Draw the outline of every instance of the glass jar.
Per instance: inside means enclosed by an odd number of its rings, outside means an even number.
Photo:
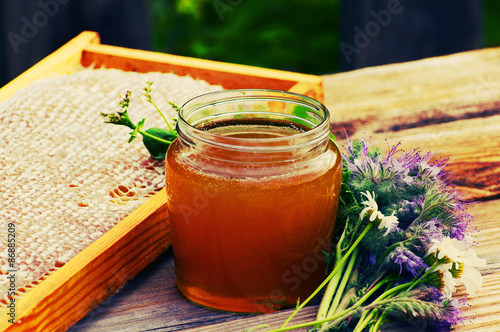
[[[330,126],[328,110],[319,102],[306,96],[274,90],[227,90],[202,95],[187,102],[181,107],[177,124],[178,137],[168,149],[166,160],[166,188],[177,282],[180,292],[193,302],[207,307],[234,312],[269,312],[286,307],[294,307],[298,299],[305,300],[326,277],[323,251],[329,251],[337,207],[342,174],[341,156],[335,143],[329,138]]]

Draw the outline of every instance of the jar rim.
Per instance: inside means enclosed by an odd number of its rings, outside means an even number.
[[[177,124],[179,135],[195,136],[197,140],[210,144],[214,144],[229,149],[264,151],[282,150],[284,144],[290,148],[290,140],[296,141],[295,146],[304,144],[311,145],[324,140],[330,133],[330,118],[328,109],[320,102],[311,97],[292,92],[269,89],[231,89],[206,93],[190,99],[179,108],[179,114]],[[198,123],[206,118],[196,118],[196,112],[200,112],[205,108],[233,103],[238,101],[248,102],[253,101],[275,101],[287,103],[308,108],[305,111],[311,119],[307,120],[297,114],[289,114],[273,111],[252,112],[252,114],[285,114],[289,118],[307,122],[312,127],[305,131],[298,131],[290,135],[281,137],[251,138],[232,137],[217,134],[199,128]]]

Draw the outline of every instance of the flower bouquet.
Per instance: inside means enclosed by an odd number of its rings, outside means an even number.
[[[405,153],[400,150],[400,143],[392,147],[386,156],[382,155],[379,149],[370,149],[368,140],[349,141],[345,147],[343,179],[337,222],[342,224],[334,242],[337,246],[327,258],[331,269],[329,275],[311,296],[300,304],[278,331],[286,331],[298,328],[310,327],[310,331],[378,331],[382,324],[396,320],[401,320],[417,324],[431,326],[438,330],[449,330],[464,320],[461,309],[466,300],[452,297],[458,285],[463,284],[467,293],[472,294],[483,285],[481,276],[476,267],[485,266],[485,260],[478,258],[472,248],[474,241],[472,236],[475,230],[471,226],[472,217],[466,210],[466,204],[450,182],[450,174],[445,171],[446,159],[430,162],[433,155],[415,150]],[[288,324],[294,315],[320,293],[324,291],[315,321],[294,326]]]

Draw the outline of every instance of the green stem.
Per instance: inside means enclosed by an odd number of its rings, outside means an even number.
[[[373,310],[369,313],[369,315],[367,311],[364,311],[358,322],[353,331],[354,332],[361,332],[366,326],[373,317],[375,313],[375,310]]]
[[[346,314],[342,315],[344,316],[340,316],[338,315],[342,312],[346,313],[347,311],[348,315],[350,315],[350,311],[348,311],[352,308],[346,309],[349,305],[352,300],[352,299],[356,298],[356,288],[351,288],[344,296],[333,315],[327,318],[335,317],[339,317],[334,320],[331,321],[327,324],[322,324],[322,328],[321,328],[320,332],[329,331],[330,327],[337,326],[342,320],[346,318]]]
[[[345,262],[339,269],[337,274],[330,280],[326,289],[319,307],[318,312],[316,318],[318,320],[324,319],[326,317],[331,301],[340,279],[340,275],[344,268]],[[334,268],[339,265],[342,257],[342,243],[345,236],[346,230],[345,228],[336,246],[335,255],[335,261]]]
[[[245,329],[245,332],[251,332],[261,329],[270,327],[269,326],[269,324],[262,324],[255,326],[249,329]]]
[[[354,308],[349,308],[343,312],[328,318],[313,321],[299,324],[290,326],[283,326],[277,329],[271,330],[265,332],[279,332],[292,330],[306,327],[333,321],[336,320],[342,320],[352,315],[358,309]]]
[[[171,132],[173,133],[174,132],[173,129],[170,124],[167,120],[166,118],[161,111],[157,106],[152,100],[149,100],[149,102],[153,105],[164,120],[168,127],[170,131]]]
[[[386,311],[385,313],[384,311],[381,316],[381,317],[378,318],[374,326],[373,327],[373,331],[379,331],[379,328],[385,319],[387,315]]]
[[[352,271],[357,258],[358,253],[360,248],[356,248],[353,252],[350,259],[349,263],[343,275],[342,281],[339,287],[338,288],[334,298],[326,316],[327,317],[332,316],[336,310],[339,304],[344,292],[344,290],[350,277]]]
[[[389,299],[399,292],[404,290],[408,291],[410,290],[424,280],[425,280],[425,276],[432,272],[439,265],[439,261],[430,268],[419,278],[387,290],[373,301],[369,306],[365,307],[365,309],[372,309],[381,304],[386,303],[383,301],[389,301]],[[345,312],[351,312],[359,307],[381,287],[388,282],[392,280],[392,276],[387,276],[374,286],[361,298],[352,306]],[[367,318],[365,313],[359,321],[358,320],[358,325],[362,326],[362,328],[352,332],[357,332],[362,330],[373,316],[370,314]],[[384,315],[381,319],[385,317]],[[380,322],[378,325],[382,324]]]
[[[368,232],[374,224],[370,223],[366,227],[362,233],[361,233],[357,239],[349,249],[345,255],[341,260],[339,265],[336,266],[330,274],[320,285],[305,301],[301,303],[287,319],[283,324],[281,328],[284,328],[298,312],[300,310],[310,301],[317,295],[322,288],[326,286],[329,281],[333,278],[337,272],[340,266],[348,259],[352,252],[357,246]]]
[[[422,276],[417,279],[408,282],[397,286],[386,291],[382,294],[376,299],[372,302],[372,305],[376,305],[380,303],[380,301],[393,296],[394,294],[399,292],[405,289],[406,287],[406,291],[409,291],[416,286],[425,279],[426,276],[434,270],[440,264],[436,263],[426,271]]]
[[[371,288],[368,292],[365,293],[363,297],[358,300],[353,306],[353,307],[357,307],[361,305],[370,297],[381,287],[392,279],[393,278],[387,277]]]
[[[392,281],[392,277],[387,276],[378,283],[371,288],[368,292],[353,305],[342,314],[338,314],[331,317],[326,318],[328,319],[332,319],[330,323],[323,327],[322,330],[327,330],[332,327],[336,324],[332,317],[333,317],[338,321],[340,320],[339,317],[345,317],[351,315],[352,312],[358,310],[358,306],[359,307],[369,298],[381,287],[388,282]],[[366,311],[360,320],[361,322],[366,316]],[[372,303],[369,307],[369,309],[373,309]]]
[[[412,285],[411,284],[407,291],[411,290],[413,288],[423,281],[427,276],[428,275],[434,271],[441,263],[439,260],[433,264],[423,275],[414,281]]]
[[[326,289],[319,307],[316,319],[319,320],[326,318],[329,307],[336,290],[342,274],[343,269],[346,263],[344,262],[334,277],[329,282]]]

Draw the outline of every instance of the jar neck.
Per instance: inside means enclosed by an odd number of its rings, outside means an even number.
[[[179,143],[183,149],[195,149],[206,157],[230,162],[247,163],[294,162],[298,160],[313,158],[316,154],[320,154],[327,148],[331,129],[328,110],[319,102],[309,97],[287,92],[271,90],[226,90],[207,94],[191,99],[180,108],[177,129],[179,136]]]

